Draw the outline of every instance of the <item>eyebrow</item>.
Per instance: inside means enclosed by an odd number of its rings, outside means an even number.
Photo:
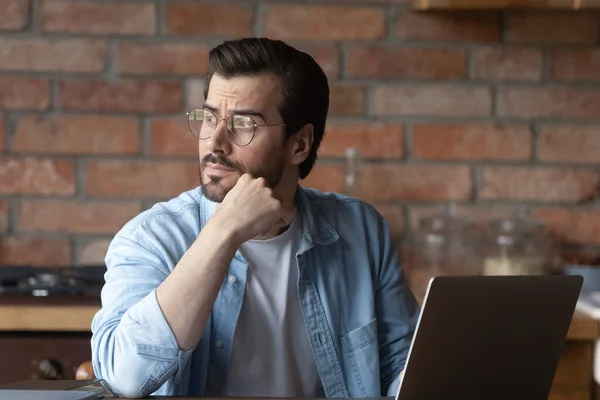
[[[255,110],[247,109],[232,109],[228,110],[229,115],[240,115],[255,116],[259,117],[264,121],[266,122],[266,119],[263,114]],[[215,114],[219,114],[219,112],[218,108],[205,103],[203,107],[215,113]]]

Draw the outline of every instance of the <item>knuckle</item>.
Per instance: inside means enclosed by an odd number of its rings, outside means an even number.
[[[270,207],[275,208],[273,207],[277,207],[278,203],[278,201],[273,197],[272,193],[268,193],[268,199],[267,201]]]

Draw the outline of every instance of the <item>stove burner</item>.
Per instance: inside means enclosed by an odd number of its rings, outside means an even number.
[[[40,267],[0,267],[0,296],[3,294],[17,294],[37,297],[56,296],[99,296],[104,282],[104,274],[106,271],[106,266],[87,266],[83,267],[48,268]]]

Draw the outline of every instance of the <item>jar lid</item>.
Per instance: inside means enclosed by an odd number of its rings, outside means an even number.
[[[443,216],[437,216],[435,217],[428,217],[420,220],[418,230],[442,234],[446,233],[449,234],[458,234],[465,233],[469,231],[473,231],[476,229],[476,225],[475,221],[469,218],[462,218]]]
[[[512,232],[528,232],[537,231],[545,229],[546,225],[544,222],[537,220],[529,218],[504,218],[502,219],[495,219],[490,222],[491,227],[496,231],[505,233],[509,234]]]

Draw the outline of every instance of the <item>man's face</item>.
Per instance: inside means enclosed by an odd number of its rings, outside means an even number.
[[[212,201],[222,202],[227,193],[233,188],[242,174],[249,173],[255,177],[264,177],[271,188],[275,188],[280,183],[285,165],[283,126],[258,126],[252,140],[247,146],[239,146],[233,143],[227,129],[225,121],[220,121],[209,139],[199,140],[199,163],[200,181],[204,195]],[[257,125],[267,124],[284,124],[277,109],[281,96],[281,84],[278,78],[270,74],[227,78],[216,74],[212,77],[204,107],[211,109],[218,118],[226,118],[232,115],[249,115]]]

